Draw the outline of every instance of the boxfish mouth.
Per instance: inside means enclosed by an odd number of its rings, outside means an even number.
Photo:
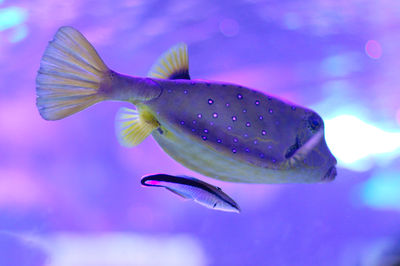
[[[337,170],[335,166],[331,166],[333,167],[330,167],[322,179],[322,181],[329,182],[334,180],[337,175]]]

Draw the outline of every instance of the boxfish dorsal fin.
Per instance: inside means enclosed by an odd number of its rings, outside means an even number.
[[[159,127],[159,123],[149,111],[145,109],[141,110],[140,111],[124,107],[123,107],[117,112],[116,119],[116,132],[117,138],[119,142],[122,146],[128,147],[132,147],[137,145],[141,143],[153,130]]]
[[[148,74],[149,77],[164,79],[190,79],[189,70],[188,71],[189,66],[188,62],[187,45],[184,43],[178,43],[162,54],[153,65]]]

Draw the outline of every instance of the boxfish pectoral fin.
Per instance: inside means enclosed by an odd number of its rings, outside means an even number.
[[[294,153],[291,157],[286,160],[289,165],[289,166],[293,166],[297,164],[299,162],[303,161],[305,158],[314,148],[320,141],[323,136],[323,130],[319,130],[316,134],[311,137],[306,143],[297,150]]]
[[[190,79],[189,70],[187,47],[185,43],[179,43],[172,47],[161,55],[153,65],[151,69],[148,74],[149,77],[153,77],[163,79]]]
[[[152,131],[160,126],[159,123],[149,111],[144,108],[140,111],[124,107],[121,107],[116,116],[116,132],[117,138],[119,142],[122,146],[128,147],[132,147],[137,145],[141,143],[144,139],[150,135]]]

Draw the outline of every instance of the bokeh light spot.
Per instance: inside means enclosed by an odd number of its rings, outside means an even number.
[[[219,25],[219,28],[222,34],[228,37],[232,37],[237,35],[239,32],[239,25],[237,21],[232,19],[225,19],[221,21]]]
[[[13,27],[21,24],[25,21],[27,17],[27,13],[25,9],[18,7],[10,7],[6,8],[0,9],[0,31],[2,31]]]
[[[400,209],[400,194],[398,192],[400,185],[399,172],[384,172],[382,173],[376,174],[365,183],[362,189],[362,196],[364,203],[372,207],[382,208],[389,209]]]
[[[368,40],[365,46],[365,51],[368,56],[373,59],[379,59],[382,55],[382,50],[381,46],[379,42],[375,40]]]
[[[10,36],[9,40],[11,43],[15,43],[21,41],[26,37],[28,33],[28,29],[27,26],[23,25],[16,27],[14,33]]]
[[[386,131],[373,125],[363,121],[352,115],[341,115],[330,119],[325,119],[325,125],[326,139],[327,143],[335,157],[337,157],[339,165],[350,169],[363,171],[368,170],[366,167],[362,167],[361,161],[378,155],[388,154],[397,155],[400,151],[400,132]]]

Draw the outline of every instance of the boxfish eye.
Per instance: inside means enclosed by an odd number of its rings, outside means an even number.
[[[314,114],[312,115],[308,118],[308,122],[309,126],[312,131],[316,131],[320,128],[322,124],[322,120],[321,119],[318,115]]]

